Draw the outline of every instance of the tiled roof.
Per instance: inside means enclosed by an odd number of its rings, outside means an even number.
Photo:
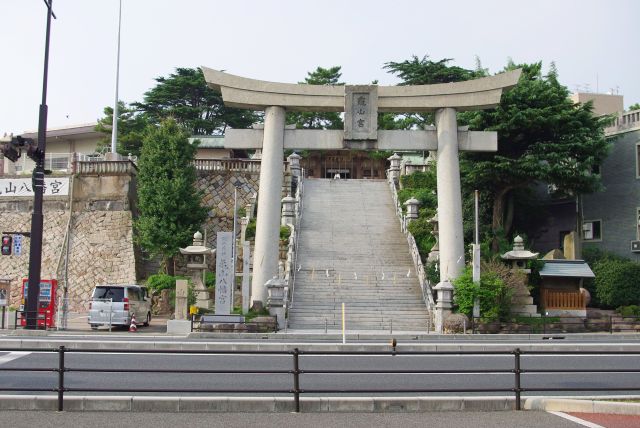
[[[594,274],[586,262],[582,260],[545,260],[543,269],[539,272],[542,277],[562,277],[585,278],[595,278]]]

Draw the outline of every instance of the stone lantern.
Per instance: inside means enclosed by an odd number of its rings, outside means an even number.
[[[289,161],[289,166],[291,173],[292,177],[296,177],[300,176],[301,168],[300,162],[301,156],[294,152],[292,154],[287,157],[288,163]]]
[[[180,249],[181,254],[185,255],[187,259],[187,268],[190,274],[196,294],[196,306],[200,308],[210,309],[211,303],[209,293],[203,282],[203,273],[207,270],[206,256],[214,254],[216,251],[204,246],[202,234],[198,230],[193,237],[193,245]]]
[[[416,220],[418,217],[418,209],[420,202],[414,197],[412,197],[403,204],[407,207],[407,215],[406,213],[407,224],[409,224],[412,220]]]
[[[534,253],[524,249],[524,242],[523,238],[518,235],[514,239],[514,243],[513,250],[507,252],[502,255],[501,258],[506,261],[510,264],[512,269],[520,271],[529,274],[531,270],[526,268],[528,260],[536,259],[540,253]]]
[[[294,224],[295,212],[295,199],[289,195],[281,200],[282,206],[282,212],[281,225],[285,226]]]
[[[435,318],[435,328],[437,333],[442,333],[444,321],[452,312],[453,302],[453,295],[454,287],[448,279],[443,280],[433,289],[437,291],[437,298]]]
[[[395,183],[398,181],[400,173],[400,169],[402,157],[395,153],[386,160],[390,161],[389,175],[389,179]]]
[[[535,317],[540,316],[537,312],[537,306],[533,304],[533,299],[527,286],[526,276],[525,279],[517,284],[512,291],[511,304],[511,313],[516,314]],[[524,242],[521,236],[515,236],[513,250],[504,253],[501,258],[510,264],[512,270],[521,272],[528,275],[532,271],[527,268],[527,261],[538,258],[539,253],[534,253],[524,249]]]
[[[268,292],[267,305],[270,315],[275,316],[276,317],[279,329],[283,329],[285,326],[286,296],[285,290],[286,288],[284,280],[277,277],[275,277],[267,281],[265,285]]]

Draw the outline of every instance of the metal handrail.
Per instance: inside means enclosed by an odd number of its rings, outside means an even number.
[[[25,352],[54,353],[58,355],[57,367],[12,367],[0,366],[0,372],[50,372],[59,374],[57,387],[42,388],[24,385],[17,387],[0,386],[0,391],[23,392],[56,392],[58,398],[57,403],[59,412],[64,410],[64,396],[66,392],[155,393],[182,393],[235,394],[291,394],[296,412],[300,412],[300,395],[305,394],[327,394],[331,393],[350,394],[450,393],[498,392],[513,393],[515,397],[515,409],[521,410],[522,392],[624,391],[640,391],[640,386],[626,387],[611,385],[585,386],[582,382],[580,386],[558,387],[545,386],[539,387],[523,385],[523,374],[567,373],[601,374],[606,373],[627,373],[640,374],[640,368],[573,368],[548,369],[546,364],[537,363],[530,369],[524,366],[529,362],[521,356],[534,355],[544,358],[548,357],[574,355],[613,355],[617,356],[640,355],[640,351],[608,351],[596,350],[590,351],[524,350],[519,349],[492,351],[402,351],[394,344],[389,351],[309,351],[296,349],[281,351],[255,350],[251,351],[223,350],[175,350],[153,349],[67,349],[64,345],[57,348],[1,348],[5,352],[21,351]],[[72,387],[65,379],[65,372],[92,373],[148,373],[219,374],[292,375],[292,387],[275,389],[237,388],[128,388]],[[65,356],[70,353],[147,354],[192,355],[208,355],[214,358],[218,355],[288,355],[292,357],[292,367],[279,369],[183,369],[177,370],[149,368],[107,368],[71,366],[65,362]],[[513,386],[480,388],[470,386],[453,388],[412,387],[383,387],[378,389],[351,387],[347,389],[329,388],[316,389],[300,387],[300,378],[304,375],[368,374],[373,375],[416,374],[513,374]],[[307,356],[349,356],[353,358],[373,356],[392,356],[395,360],[410,356],[414,363],[417,356],[455,356],[463,357],[488,355],[497,356],[513,356],[513,363],[487,369],[433,369],[428,366],[420,369],[401,368],[387,369],[374,368],[368,369],[301,369],[300,360]],[[560,359],[569,365],[573,364],[571,359]],[[327,380],[341,378],[330,375]],[[475,367],[474,363],[467,367]]]

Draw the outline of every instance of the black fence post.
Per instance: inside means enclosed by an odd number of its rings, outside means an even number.
[[[293,352],[293,379],[294,383],[293,388],[295,407],[295,412],[298,413],[300,412],[300,399],[299,380],[299,376],[300,372],[299,367],[299,349],[295,348]]]
[[[515,394],[516,406],[516,410],[521,410],[521,378],[520,359],[521,351],[518,347],[514,351],[514,357],[515,361],[514,364],[515,386],[514,390]]]
[[[2,322],[1,320],[2,329],[5,329],[5,322],[6,306],[2,306]]]
[[[65,365],[64,361],[65,355],[65,347],[61,345],[58,349],[59,362],[58,371],[58,386],[57,390],[58,394],[58,411],[63,411],[64,409],[63,401],[64,397],[64,377]]]
[[[17,310],[15,311],[14,312],[14,330],[18,329],[17,328],[17,324],[18,314],[19,311]]]
[[[194,322],[195,314],[191,314],[191,317],[190,322],[191,320],[190,327],[190,331],[193,332],[194,324]]]

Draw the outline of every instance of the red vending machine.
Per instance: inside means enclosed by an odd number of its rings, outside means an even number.
[[[55,327],[56,298],[57,288],[57,280],[46,280],[42,279],[40,283],[40,293],[38,301],[38,315],[37,328],[43,327],[51,328]],[[20,307],[20,311],[26,310],[26,305],[28,293],[28,279],[24,277],[22,287],[22,298]],[[21,319],[21,326],[26,326],[26,315],[23,311]]]

